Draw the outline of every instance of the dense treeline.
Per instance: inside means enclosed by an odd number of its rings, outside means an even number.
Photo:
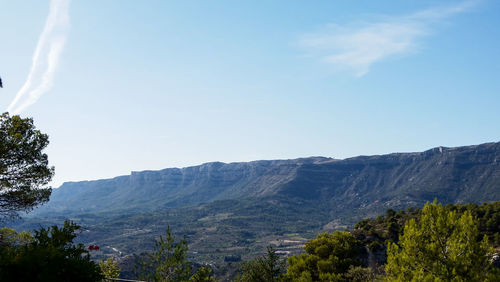
[[[98,265],[91,260],[88,252],[82,244],[74,244],[73,240],[77,236],[77,232],[80,227],[72,222],[66,221],[62,227],[55,226],[34,231],[34,235],[26,232],[16,233],[13,229],[5,228],[0,229],[0,281],[98,281],[104,278]]]
[[[305,244],[305,253],[289,257],[287,261],[287,268],[283,267],[281,272],[273,275],[262,266],[267,265],[281,265],[274,252],[268,251],[268,255],[243,263],[241,273],[238,279],[242,281],[404,281],[500,281],[500,271],[498,258],[500,226],[500,202],[481,204],[449,205],[443,206],[435,202],[426,204],[422,210],[412,208],[402,211],[387,210],[385,215],[372,219],[365,219],[356,224],[353,230],[319,234],[316,238]]]
[[[391,209],[387,210],[385,214],[380,216],[375,219],[365,219],[358,222],[350,232],[370,251],[376,256],[372,257],[377,259],[376,264],[381,265],[386,264],[386,248],[388,242],[392,242],[397,243],[405,225],[411,219],[419,220],[422,210],[413,208],[408,208],[407,210],[395,211]],[[450,204],[443,206],[447,212],[454,211],[459,213],[470,212],[478,225],[479,240],[486,234],[491,245],[496,248],[500,247],[500,202],[484,203],[480,205],[471,203],[467,204]],[[365,258],[368,261],[368,252]]]
[[[500,217],[500,202],[479,205],[473,204],[443,206],[435,202],[427,204],[423,209],[408,209],[404,211],[387,210],[384,216],[360,221],[352,230],[321,234],[306,243],[302,254],[291,256],[286,260],[278,255],[275,248],[269,247],[265,256],[242,262],[240,274],[236,277],[236,281],[372,281],[376,280],[397,281],[424,281],[428,280],[457,281],[499,281],[498,254],[495,262],[494,255],[499,251]],[[83,245],[72,243],[80,226],[66,221],[62,227],[41,228],[33,233],[22,232],[18,233],[8,228],[0,229],[0,281],[30,280],[37,281],[100,281],[103,277],[116,278],[120,272],[117,262],[112,259],[94,263]],[[165,236],[155,240],[155,250],[138,259],[136,277],[149,281],[215,281],[210,266],[196,266],[187,259],[188,244],[185,238],[176,242],[168,228]]]
[[[92,261],[89,253],[83,245],[72,243],[78,234],[79,226],[70,221],[66,221],[62,227],[54,226],[34,231],[34,235],[24,231],[19,233],[9,228],[0,228],[0,281],[100,281],[106,278],[118,278],[120,273],[118,262],[111,258],[97,262]],[[194,269],[193,264],[187,258],[188,245],[185,239],[176,242],[168,227],[165,237],[161,236],[155,243],[155,248],[153,252],[145,254],[137,263],[136,277],[144,281],[215,281],[210,268],[201,266]]]

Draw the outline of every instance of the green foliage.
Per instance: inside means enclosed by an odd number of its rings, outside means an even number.
[[[350,232],[342,231],[337,231],[332,234],[324,233],[320,234],[314,239],[306,243],[305,248],[306,254],[302,254],[297,256],[293,256],[288,259],[288,265],[285,279],[291,281],[339,281],[347,279],[345,275],[351,266],[360,266],[361,264],[359,257],[363,252],[361,242],[354,237]]]
[[[168,227],[166,231],[166,239],[162,235],[155,243],[155,250],[151,253],[147,253],[148,259],[141,261],[140,268],[140,278],[149,281],[188,281],[191,274],[191,264],[187,259],[187,254],[188,246],[185,238],[177,243],[171,233],[170,227]]]
[[[276,250],[271,246],[267,246],[267,256],[259,257],[249,261],[242,263],[242,271],[241,276],[237,277],[236,281],[245,282],[267,282],[280,281],[282,277],[285,270],[285,261],[280,258],[276,253]]]
[[[212,270],[208,267],[202,267],[198,269],[198,271],[188,280],[191,282],[214,282],[217,280],[210,274],[212,274]]]
[[[396,212],[392,209],[388,209],[385,214],[385,216],[380,216],[375,219],[364,219],[357,223],[352,231],[355,236],[365,244],[372,247],[370,249],[374,250],[378,249],[380,244],[384,245],[384,242],[388,240],[390,241],[397,242],[399,237],[403,229],[404,224],[411,218],[416,218],[419,214],[419,210],[410,208],[405,211],[400,211]]]
[[[370,265],[375,266],[385,265],[386,261],[386,247],[388,242],[398,243],[399,235],[403,233],[403,226],[411,219],[418,221],[420,217],[421,210],[413,208],[409,208],[406,210],[396,211],[390,210],[386,211],[385,216],[380,216],[375,219],[364,219],[357,223],[351,232],[367,247],[371,256],[368,259],[368,254],[363,258],[370,261]],[[474,219],[478,224],[478,229],[479,233],[477,239],[480,241],[486,235],[490,244],[494,247],[500,247],[500,202],[494,202],[492,203],[484,203],[480,205],[470,203],[468,204],[448,204],[443,208],[447,211],[453,211],[460,215],[467,211],[471,214]]]
[[[350,266],[350,267],[344,277],[346,281],[358,282],[373,281],[382,281],[382,277],[381,275],[377,275],[374,270],[368,267],[356,266]]]
[[[388,253],[392,256],[386,268],[388,275],[387,280],[414,281],[439,279],[450,281],[500,281],[499,270],[492,267],[488,260],[492,253],[487,237],[494,239],[498,237],[500,225],[495,224],[500,213],[500,202],[478,205],[473,204],[440,206],[436,204],[427,204],[423,210],[413,209],[402,211],[387,210],[386,214],[375,219],[366,219],[359,222],[351,232],[338,232],[333,234],[343,234],[347,238],[351,237],[356,239],[355,243],[344,244],[341,240],[327,242],[328,234],[321,234],[315,239],[307,243],[305,249],[307,253],[289,258],[289,264],[285,278],[289,281],[371,281],[384,279],[378,266],[385,264],[386,244],[390,245]],[[346,246],[353,245],[357,251],[352,252]],[[345,259],[339,258],[338,254],[343,254]],[[363,248],[368,252],[363,252]]]
[[[480,234],[480,239],[486,234],[490,243],[495,247],[500,246],[500,240],[499,236],[500,232],[500,201],[497,202],[489,203],[484,203],[480,205],[475,204],[471,203],[463,205],[453,205],[449,204],[445,206],[446,210],[462,213],[466,211],[470,212],[474,218],[478,221],[478,227]]]
[[[461,214],[454,211],[448,211],[441,205],[435,202],[431,204],[427,203],[423,209],[418,220],[411,219],[404,225],[404,232],[399,241],[399,245],[389,242],[386,272],[388,281],[484,281],[489,265],[487,254],[492,250],[488,246],[488,241],[485,235],[482,241],[478,240],[479,233],[477,224],[468,210]]]
[[[116,261],[112,258],[106,258],[108,259],[99,261],[99,267],[101,271],[105,278],[119,278],[120,272],[121,271],[117,261]]]
[[[141,259],[138,266],[139,270],[139,278],[148,281],[189,281],[193,282],[204,281],[216,281],[212,274],[212,270],[208,267],[200,267],[196,273],[192,274],[192,263],[187,260],[187,254],[188,246],[185,238],[176,243],[175,244],[175,239],[172,235],[170,227],[167,227],[166,234],[166,238],[160,236],[158,240],[155,241],[155,248],[154,252],[146,254],[147,259]]]
[[[0,218],[4,218],[17,216],[17,212],[22,211],[28,211],[37,205],[48,201],[51,193],[51,188],[40,188],[49,183],[54,173],[54,168],[48,166],[48,160],[47,155],[42,152],[49,143],[47,135],[42,133],[34,127],[33,119],[27,118],[23,119],[16,115],[11,117],[6,113],[0,115]]]
[[[98,281],[103,278],[98,265],[91,261],[87,253],[82,244],[74,245],[72,240],[77,236],[76,232],[80,227],[66,220],[62,228],[55,226],[46,229],[42,228],[35,232],[33,240],[26,244],[6,246],[0,247],[0,281]]]
[[[0,229],[0,247],[9,247],[21,245],[25,245],[33,241],[34,239],[33,235],[25,231],[18,233],[13,229],[5,227],[1,228]]]

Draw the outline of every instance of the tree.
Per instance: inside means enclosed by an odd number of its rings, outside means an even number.
[[[383,281],[383,276],[382,275],[378,275],[373,269],[369,267],[355,266],[350,266],[349,270],[347,272],[344,276],[345,280],[348,281],[352,282],[379,281]]]
[[[153,253],[147,253],[148,259],[141,261],[140,268],[140,278],[150,281],[188,281],[191,274],[191,264],[187,259],[187,254],[188,246],[185,238],[175,244],[175,239],[171,233],[170,227],[168,227],[166,231],[166,239],[162,235],[155,243],[155,249]]]
[[[17,216],[18,211],[30,211],[34,207],[49,200],[51,188],[41,188],[48,184],[54,174],[54,168],[48,166],[48,160],[47,155],[42,152],[49,143],[47,135],[42,133],[36,129],[31,118],[21,118],[16,115],[10,117],[8,113],[0,114],[0,218]]]
[[[267,282],[280,281],[285,270],[285,261],[281,259],[279,255],[276,254],[276,250],[271,246],[267,246],[267,256],[259,257],[249,261],[243,263],[242,270],[242,274],[235,280],[242,282]]]
[[[392,281],[483,281],[488,277],[492,277],[487,274],[489,266],[488,257],[489,250],[487,236],[480,240],[477,224],[468,210],[461,214],[454,211],[446,211],[443,206],[435,202],[426,204],[421,213],[419,220],[411,219],[405,224],[403,234],[400,238],[398,245],[394,243],[388,243],[388,257],[386,267],[387,280]]]
[[[196,273],[189,279],[189,282],[216,282],[216,279],[210,274],[212,274],[212,270],[208,267],[200,267]]]
[[[136,275],[142,280],[153,281],[211,281],[216,281],[214,277],[211,275],[212,271],[209,267],[200,267],[196,273],[192,274],[192,263],[187,258],[187,253],[188,247],[186,239],[184,238],[177,243],[175,243],[175,238],[172,236],[170,227],[167,227],[165,239],[162,235],[158,240],[155,241],[155,250],[151,253],[146,253],[147,259],[141,259],[135,270],[140,272]]]
[[[82,244],[74,245],[73,240],[77,235],[76,233],[80,226],[66,220],[62,228],[54,226],[36,231],[32,242],[22,245],[13,245],[0,247],[0,281],[98,281],[104,278],[97,264],[91,261],[87,251]]]
[[[26,245],[27,244],[34,241],[34,238],[31,233],[29,233],[25,231],[18,233],[13,229],[7,227],[3,227],[1,228],[0,229],[0,247],[10,247],[22,245]]]
[[[105,260],[103,260],[99,261],[99,267],[101,271],[105,278],[119,278],[120,272],[121,270],[119,266],[117,261],[110,257]]]
[[[349,232],[343,231],[337,231],[331,234],[325,233],[320,234],[314,239],[305,244],[305,250],[308,254],[302,254],[298,256],[293,256],[288,259],[288,265],[285,279],[289,281],[339,281],[346,279],[346,275],[351,266],[360,266],[361,262],[359,258],[363,251],[360,241],[356,240],[354,236]]]

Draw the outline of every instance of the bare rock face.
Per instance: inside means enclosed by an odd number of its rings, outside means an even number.
[[[398,153],[376,156],[361,156],[342,160],[320,157],[316,157],[288,160],[275,160],[233,163],[214,162],[186,168],[172,168],[156,171],[131,172],[131,175],[102,180],[64,183],[60,188],[54,190],[49,204],[39,209],[36,213],[63,213],[82,212],[152,210],[213,202],[219,200],[258,199],[287,199],[291,201],[306,201],[311,204],[319,203],[328,208],[331,214],[341,214],[347,211],[353,214],[359,213],[365,216],[375,215],[388,208],[398,209],[410,206],[421,206],[427,201],[431,201],[435,198],[444,203],[487,202],[500,200],[500,143],[488,143],[480,145],[452,148],[439,147],[424,152],[412,153]]]
[[[296,177],[281,188],[283,193],[293,196],[318,199],[326,199],[336,211],[348,209],[377,210],[374,215],[388,208],[398,209],[410,206],[420,206],[436,198],[443,203],[485,202],[500,200],[500,143],[490,143],[481,145],[455,148],[438,148],[419,153],[403,153],[378,156],[358,157],[335,162],[320,164],[306,164],[298,168]]]

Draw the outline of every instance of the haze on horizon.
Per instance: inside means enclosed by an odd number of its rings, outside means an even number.
[[[230,162],[320,156],[340,158],[396,152],[422,151],[437,146],[459,146],[500,141],[500,29],[500,2],[491,0],[402,2],[394,1],[350,3],[285,1],[195,1],[90,1],[49,0],[43,1],[2,1],[0,13],[0,25],[4,27],[0,47],[0,73],[4,86],[0,91],[0,102],[6,111],[32,117],[38,129],[49,134],[51,143],[47,151],[51,164],[57,168],[52,185],[59,186],[62,182],[114,177],[135,171],[190,166],[212,161]]]

